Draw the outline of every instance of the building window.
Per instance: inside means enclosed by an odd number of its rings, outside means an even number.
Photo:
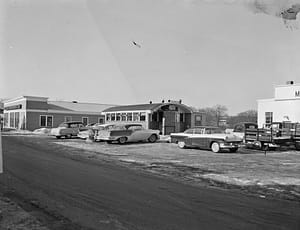
[[[8,127],[9,125],[9,113],[4,113],[4,127]]]
[[[14,127],[18,129],[20,128],[19,125],[19,116],[20,116],[19,112],[15,112],[15,118]]]
[[[104,118],[100,117],[98,119],[98,123],[100,124],[104,124]]]
[[[10,123],[9,127],[14,127],[14,124],[15,116],[14,112],[11,112],[10,115]]]
[[[121,115],[122,114],[118,113],[116,115],[116,120],[119,121],[121,120]]]
[[[122,121],[126,121],[126,113],[122,113],[121,116]]]
[[[273,112],[265,112],[265,124],[271,124],[273,121]]]
[[[180,120],[179,118],[180,122],[184,122],[184,113],[180,113]]]
[[[40,116],[40,127],[52,127],[53,125],[53,116],[41,115]]]
[[[140,115],[140,121],[146,121],[146,113],[145,112],[141,112]]]
[[[106,115],[106,121],[110,121],[111,120],[110,117],[110,113],[109,113],[107,114]]]
[[[72,121],[72,117],[70,116],[65,116],[64,119],[65,123],[66,122]]]
[[[132,121],[132,113],[127,113],[127,121]]]
[[[133,121],[139,121],[139,113],[133,113]]]
[[[89,121],[88,117],[82,117],[82,122],[85,127],[87,125]]]
[[[201,126],[202,124],[202,115],[195,115],[195,126]]]
[[[115,121],[116,119],[116,114],[115,113],[111,113],[111,121]]]
[[[47,127],[52,127],[53,125],[53,116],[47,116]]]

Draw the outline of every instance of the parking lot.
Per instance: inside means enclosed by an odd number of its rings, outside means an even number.
[[[246,189],[252,192],[259,193],[262,197],[266,195],[273,194],[279,195],[286,198],[292,199],[300,197],[300,179],[299,175],[300,169],[300,153],[296,151],[269,151],[266,155],[261,151],[251,150],[242,148],[236,153],[213,153],[209,151],[197,149],[181,149],[175,144],[161,142],[157,143],[140,143],[120,145],[116,144],[109,144],[102,142],[89,142],[78,139],[54,140],[49,137],[56,145],[64,146],[65,149],[74,148],[78,149],[77,153],[92,159],[102,159],[102,156],[108,156],[109,158],[133,167],[145,170],[162,175],[173,177],[175,179],[194,183],[214,185],[225,187],[236,187]]]

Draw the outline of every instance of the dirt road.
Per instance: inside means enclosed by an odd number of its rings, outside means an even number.
[[[23,204],[23,208],[32,212],[51,229],[300,229],[300,203],[280,200],[263,199],[258,197],[249,196],[235,192],[182,184],[163,177],[159,177],[143,172],[124,167],[108,160],[96,161],[68,154],[65,149],[50,143],[46,138],[38,143],[27,141],[28,137],[3,136],[4,174],[0,176],[0,189],[12,198]],[[76,151],[71,148],[67,151]]]

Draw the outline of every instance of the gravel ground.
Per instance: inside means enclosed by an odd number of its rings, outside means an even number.
[[[0,194],[0,229],[3,230],[47,230],[49,229],[44,226],[42,226],[42,225],[38,220],[9,199]]]

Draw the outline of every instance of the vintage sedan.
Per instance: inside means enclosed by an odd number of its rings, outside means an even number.
[[[161,131],[157,130],[146,129],[140,124],[125,124],[123,125],[119,124],[108,130],[100,130],[97,135],[97,139],[101,141],[105,141],[109,143],[116,142],[120,144],[123,144],[127,142],[132,142],[147,141],[152,143],[156,142],[159,138],[159,132]]]
[[[52,128],[50,132],[50,135],[52,135],[59,139],[62,137],[66,138],[70,138],[74,136],[78,137],[77,136],[80,131],[85,130],[87,129],[81,121],[71,121],[67,122],[64,122],[60,124],[57,128]]]
[[[196,127],[188,129],[183,132],[177,133],[171,133],[170,136],[171,143],[177,143],[187,137],[194,136],[192,135],[198,134],[202,134],[204,130],[203,131],[203,127]]]
[[[109,124],[104,124],[96,123],[92,123],[94,124],[90,124],[86,126],[85,125],[86,130],[83,130],[79,132],[77,136],[81,139],[88,139],[86,138],[94,139],[95,136],[97,131],[100,130],[106,129],[106,128],[114,125]]]
[[[193,133],[179,139],[177,139],[178,145],[181,148],[191,147],[211,150],[216,153],[217,153],[225,149],[230,151],[231,152],[236,152],[238,149],[243,140],[239,137],[234,135],[235,134],[226,134],[225,131],[224,131],[217,127],[200,127],[202,128],[198,128],[197,133]]]

